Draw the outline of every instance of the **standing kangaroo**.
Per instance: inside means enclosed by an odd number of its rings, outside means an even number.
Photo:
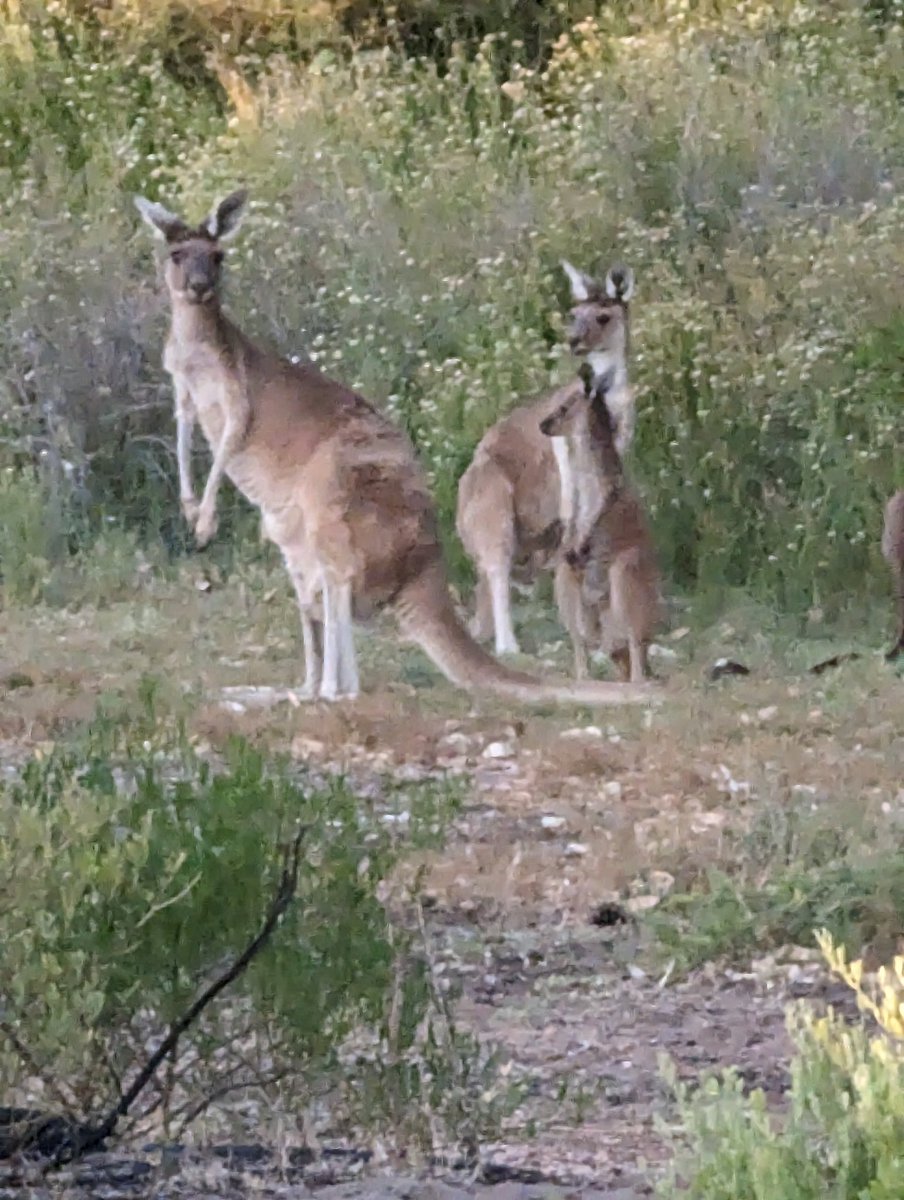
[[[882,552],[891,569],[897,607],[897,640],[885,657],[891,662],[904,652],[904,488],[892,494],[885,508],[882,542]]]
[[[330,700],[359,693],[352,620],[385,606],[393,609],[405,634],[418,643],[449,680],[465,689],[483,689],[524,702],[560,701],[593,704],[650,702],[645,689],[627,689],[623,685],[546,683],[502,666],[474,642],[460,623],[450,597],[437,532],[434,506],[423,472],[405,435],[364,399],[308,364],[294,364],[257,346],[221,310],[222,243],[237,231],[247,197],[242,191],[225,198],[206,220],[194,228],[159,204],[137,196],[136,206],[166,247],[165,277],[173,313],[163,361],[174,382],[181,503],[201,545],[215,533],[217,490],[224,474],[262,511],[264,533],[279,546],[296,589],[305,643],[307,695]],[[196,502],[190,478],[190,437],[196,419],[213,450],[213,463],[200,503]],[[313,603],[322,598],[322,664]]]
[[[564,526],[572,520],[576,498],[575,483],[562,439],[541,436],[539,422],[570,399],[584,394],[578,380],[510,412],[485,433],[459,483],[456,528],[465,550],[477,566],[476,612],[470,630],[480,640],[494,634],[496,655],[519,651],[511,617],[510,584],[512,576],[528,581],[553,565]],[[574,303],[566,335],[571,352],[589,360],[597,376],[612,370],[611,411],[617,422],[618,451],[624,455],[634,435],[634,402],[628,385],[626,364],[629,335],[629,303],[634,287],[633,274],[627,267],[611,267],[602,285],[564,261]]]
[[[560,579],[561,604],[574,644],[576,673],[580,679],[587,671],[587,642],[596,637],[624,676],[637,684],[649,676],[648,647],[661,618],[660,583],[654,547],[641,502],[626,479],[616,441],[616,430],[607,397],[618,383],[611,373],[595,379],[593,369],[588,362],[581,366],[582,394],[567,400],[540,424],[544,436],[565,438],[579,492],[574,521],[563,539],[565,571]]]

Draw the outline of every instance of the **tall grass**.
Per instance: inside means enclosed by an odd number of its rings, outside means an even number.
[[[252,217],[230,257],[229,305],[244,326],[285,353],[307,353],[339,378],[364,390],[410,430],[430,471],[445,530],[451,531],[457,479],[485,428],[504,411],[572,370],[558,347],[565,288],[556,264],[562,255],[593,268],[619,257],[636,268],[633,367],[642,415],[632,465],[651,508],[664,567],[674,586],[711,590],[739,586],[793,611],[818,603],[826,612],[885,583],[875,547],[881,497],[901,479],[899,423],[904,332],[903,6],[749,0],[731,6],[660,0],[581,20],[538,54],[499,33],[475,45],[445,43],[439,61],[413,55],[391,38],[379,49],[321,50],[306,60],[272,39],[266,57],[209,57],[196,85],[159,38],[95,37],[70,9],[57,8],[50,39],[47,18],[21,16],[6,34],[0,83],[0,166],[6,180],[0,200],[0,434],[6,466],[37,468],[47,487],[77,495],[86,537],[110,513],[178,551],[168,387],[159,364],[166,312],[147,237],[138,230],[127,193],[140,187],[195,215],[240,179],[252,186]]]

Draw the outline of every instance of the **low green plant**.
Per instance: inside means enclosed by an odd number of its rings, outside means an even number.
[[[36,757],[0,793],[0,1093],[16,1102],[94,1125],[112,1110],[160,1037],[175,1027],[199,995],[256,937],[285,871],[285,847],[301,831],[301,852],[295,895],[272,936],[244,972],[190,1025],[121,1126],[144,1128],[151,1113],[173,1134],[227,1094],[251,1087],[277,1090],[282,1103],[302,1107],[326,1089],[350,1087],[348,1045],[364,1039],[386,1054],[390,1029],[395,1060],[416,1063],[423,1054],[437,1055],[432,1031],[438,1018],[427,967],[414,939],[391,921],[379,892],[404,847],[392,824],[341,782],[313,787],[238,741],[231,743],[219,768],[200,760],[157,710],[153,685],[148,683],[143,711],[100,718],[79,742]],[[436,841],[447,810],[436,792],[406,794],[408,839],[419,845]],[[444,1043],[445,1066],[432,1072],[461,1083],[473,1055],[459,1042]],[[436,1124],[454,1144],[457,1131],[437,1116]]]
[[[659,1196],[704,1200],[899,1200],[904,1162],[904,958],[899,957],[868,984],[860,962],[849,962],[825,931],[818,938],[827,962],[855,993],[861,1008],[870,1013],[879,1027],[874,1033],[852,1025],[832,1010],[821,1016],[808,1003],[789,1008],[788,1025],[794,1049],[790,1070],[790,1086],[784,1113],[771,1113],[761,1090],[747,1094],[736,1071],[708,1078],[696,1089],[678,1081],[673,1067],[664,1063],[664,1075],[675,1093],[675,1120],[664,1129],[675,1155],[670,1169],[658,1188]]]
[[[644,918],[658,955],[673,960],[675,970],[686,971],[716,958],[738,963],[749,962],[751,956],[785,945],[809,945],[814,927],[825,926],[845,946],[892,942],[904,924],[904,857],[901,846],[893,843],[873,850],[853,849],[827,862],[790,864],[773,869],[766,878],[753,879],[750,870],[734,874],[711,869],[688,890],[675,892]]]

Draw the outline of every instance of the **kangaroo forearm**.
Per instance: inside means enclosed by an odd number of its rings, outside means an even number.
[[[193,415],[180,412],[177,418],[177,460],[179,479],[180,499],[185,500],[194,500],[194,490],[191,472],[191,452],[194,421]]]
[[[206,481],[202,498],[202,508],[209,510],[214,508],[219,487],[228,464],[240,445],[242,438],[242,430],[238,428],[231,428],[227,425],[215,452],[210,472]]]
[[[240,448],[247,432],[250,410],[247,396],[238,388],[228,396],[223,406],[225,410],[225,421],[220,439],[215,449],[212,466],[206,482],[202,500],[202,509],[210,513],[214,509],[217,493],[223,476],[230,461]]]

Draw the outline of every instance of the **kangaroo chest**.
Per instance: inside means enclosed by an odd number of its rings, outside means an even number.
[[[185,390],[189,395],[196,419],[212,451],[216,452],[224,431],[229,407],[238,385],[233,372],[224,365],[214,348],[203,346],[184,347],[177,342],[167,344],[164,356],[164,367],[172,377],[176,388]],[[246,440],[225,465],[227,475],[252,503],[260,506],[265,499],[260,485],[262,481],[261,472],[255,469],[254,449]]]
[[[222,414],[229,399],[230,389],[230,374],[213,347],[199,346],[184,346],[176,341],[169,341],[164,354],[164,367],[172,377],[177,389],[181,387],[189,394],[197,417],[205,433],[209,437],[208,424],[212,425],[214,432],[218,433],[222,427]]]
[[[574,498],[573,519],[576,545],[584,541],[594,526],[603,507],[603,493],[593,452],[586,444],[583,438],[568,439],[568,452],[573,479]]]

